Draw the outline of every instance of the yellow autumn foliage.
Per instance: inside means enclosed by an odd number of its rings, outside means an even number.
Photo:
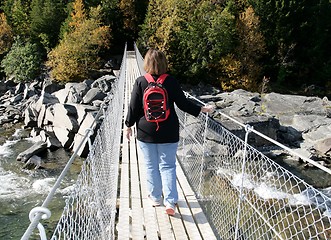
[[[49,53],[46,65],[51,68],[51,77],[59,81],[79,81],[87,78],[90,71],[99,67],[100,61],[98,54],[100,49],[109,47],[110,33],[110,29],[106,26],[102,26],[100,21],[101,11],[100,7],[90,9],[90,18],[84,13],[84,9],[81,4],[81,0],[75,0],[74,9],[72,15],[72,20],[69,24],[72,28],[71,32],[67,33],[56,48]]]
[[[3,54],[9,51],[11,46],[13,42],[13,33],[11,27],[9,26],[4,13],[0,13],[0,54]]]

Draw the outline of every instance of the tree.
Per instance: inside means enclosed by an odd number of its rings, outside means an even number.
[[[109,26],[110,29],[112,29],[112,45],[115,45],[116,49],[113,50],[119,50],[122,52],[118,46],[120,45],[124,45],[124,44],[127,40],[125,36],[125,33],[123,23],[123,15],[119,7],[119,0],[105,0],[101,1],[102,12],[102,16],[104,25]]]
[[[220,5],[216,5],[211,1],[201,1],[196,7],[193,15],[187,23],[186,29],[182,34],[182,46],[185,46],[185,50],[188,54],[186,56],[190,64],[187,68],[189,76],[193,77],[194,76],[201,80],[213,78],[210,82],[216,83],[215,81],[219,78],[218,74],[219,64],[220,59],[233,51],[234,47],[235,25],[235,17],[227,9]]]
[[[13,42],[13,33],[11,28],[7,22],[7,21],[6,17],[4,13],[0,13],[0,55],[4,54],[4,53],[8,52]]]
[[[102,26],[101,21],[101,7],[91,8],[88,16],[85,10],[82,0],[75,0],[72,13],[71,14],[71,20],[69,23],[70,30],[60,42],[58,46],[48,54],[49,59],[46,64],[51,68],[51,76],[60,81],[64,81],[81,80],[87,77],[89,73],[89,71],[99,67],[101,63],[98,54],[101,48],[108,47],[109,41],[109,35],[110,31],[109,27]]]
[[[31,5],[30,17],[31,21],[30,27],[31,29],[31,34],[33,38],[37,41],[42,43],[47,52],[57,44],[59,39],[59,33],[62,21],[65,19],[64,5],[61,1],[57,0],[32,0]]]
[[[4,70],[7,76],[11,76],[15,78],[13,79],[18,82],[27,82],[32,80],[38,75],[40,71],[40,67],[42,59],[38,51],[37,45],[30,42],[24,42],[18,37],[15,41],[11,49],[1,62],[1,66]]]
[[[25,37],[29,37],[30,35],[30,22],[29,15],[30,7],[29,2],[27,2],[23,0],[14,0],[12,7],[11,5],[10,21],[15,35],[19,35]]]
[[[266,69],[271,77],[271,81],[282,89],[288,90],[292,88],[296,89],[308,84],[317,84],[323,87],[329,79],[331,57],[325,50],[331,45],[331,4],[329,0],[310,1],[308,0],[294,0],[290,1],[282,0],[249,0],[261,21],[261,30],[265,38],[269,61],[266,64]]]
[[[148,1],[149,0],[119,0],[119,8],[121,12],[121,16],[123,16],[123,24],[124,30],[126,33],[127,38],[131,40],[135,40],[138,36],[139,29],[140,31],[139,25],[143,23],[144,18]]]
[[[237,24],[238,45],[235,51],[235,54],[240,62],[240,70],[239,79],[237,79],[237,86],[233,86],[236,88],[242,88],[246,89],[255,90],[258,88],[258,83],[262,80],[263,72],[263,66],[261,60],[265,56],[266,52],[265,42],[264,37],[260,31],[260,22],[258,18],[255,14],[253,9],[250,5],[245,11],[240,14]]]

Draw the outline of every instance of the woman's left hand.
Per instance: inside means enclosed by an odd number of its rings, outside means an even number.
[[[201,108],[201,112],[206,113],[210,113],[214,111],[214,106],[212,105],[205,105],[207,106],[202,106]]]

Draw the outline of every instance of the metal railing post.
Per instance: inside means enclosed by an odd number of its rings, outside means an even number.
[[[204,132],[203,136],[202,149],[202,157],[201,161],[200,176],[198,188],[199,190],[198,194],[201,195],[202,195],[201,192],[202,185],[204,173],[205,157],[205,146],[207,133],[208,119],[208,113],[206,113],[205,116]]]
[[[239,197],[237,213],[236,225],[235,230],[235,238],[233,239],[237,240],[238,238],[239,227],[241,208],[241,204],[243,200],[244,196],[243,192],[244,180],[245,169],[246,161],[247,149],[248,141],[248,137],[249,133],[253,130],[253,127],[249,125],[245,125],[245,132],[246,130],[245,137],[245,142],[243,152],[242,173],[241,171],[241,183]]]

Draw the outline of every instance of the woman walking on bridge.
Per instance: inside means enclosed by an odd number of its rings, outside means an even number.
[[[175,111],[174,104],[182,110],[194,116],[198,116],[200,112],[209,112],[213,111],[213,106],[199,106],[188,100],[185,96],[177,80],[172,76],[165,74],[168,70],[168,65],[166,57],[163,52],[155,49],[149,49],[144,58],[144,69],[147,74],[136,79],[132,90],[130,103],[125,123],[127,127],[126,132],[126,136],[129,141],[132,135],[132,131],[131,127],[136,123],[138,144],[142,151],[147,169],[147,190],[149,194],[149,198],[153,206],[158,206],[162,205],[162,192],[164,197],[163,203],[167,214],[172,216],[175,215],[175,206],[178,200],[178,194],[176,184],[176,154],[179,138],[179,122]],[[165,89],[169,108],[169,112],[162,122],[155,119],[152,121],[146,113],[148,110],[144,109],[144,95],[149,87],[148,81],[157,82],[161,76],[164,80],[160,87]]]

